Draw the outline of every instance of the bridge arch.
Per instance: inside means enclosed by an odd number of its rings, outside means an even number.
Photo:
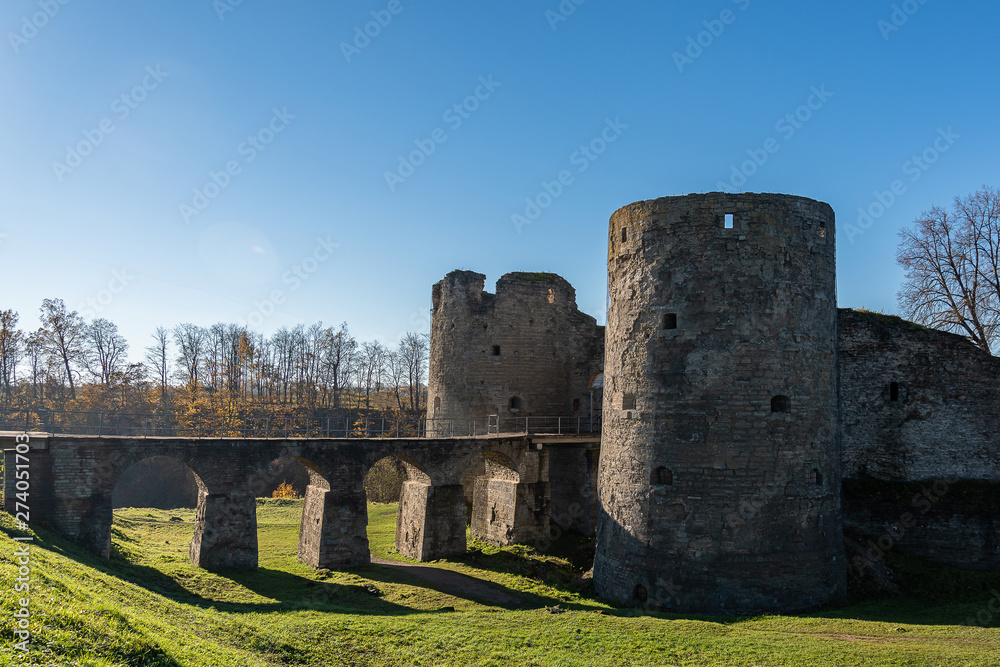
[[[161,509],[173,509],[179,507],[194,507],[201,503],[202,499],[209,497],[209,490],[205,481],[192,464],[196,463],[187,455],[176,452],[168,452],[162,453],[144,448],[124,452],[117,459],[111,479],[113,480],[111,487],[112,507],[157,507]],[[180,487],[180,495],[173,496],[179,502],[162,502],[154,504],[143,502],[135,503],[136,498],[123,495],[122,483],[130,484],[154,495],[159,495],[161,499],[172,497],[164,493],[164,480],[161,472],[170,468],[172,464],[180,464],[179,469],[183,471],[184,478],[171,480]],[[201,542],[204,525],[196,521],[193,527],[188,549],[189,559],[196,564],[200,562],[200,558],[194,545]],[[193,483],[191,497],[183,497],[188,495],[182,487],[185,482]],[[108,555],[110,555],[110,542],[111,536],[109,527],[108,540],[109,544]],[[138,497],[147,500],[153,496],[147,495]],[[157,479],[157,472],[161,473]],[[175,465],[175,471],[179,468]]]

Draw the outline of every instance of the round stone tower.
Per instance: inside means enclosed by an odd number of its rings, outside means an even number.
[[[607,326],[603,433],[599,477],[600,499],[594,578],[597,591],[606,598],[662,610],[731,614],[806,610],[844,596],[846,569],[839,512],[840,488],[834,214],[829,204],[787,195],[711,193],[639,202],[618,210],[611,218],[608,267],[610,300]]]

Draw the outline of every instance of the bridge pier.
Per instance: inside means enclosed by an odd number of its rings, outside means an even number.
[[[507,546],[513,544],[530,544],[547,536],[549,528],[549,485],[547,481],[547,455],[537,451],[527,453],[516,468],[512,460],[490,452],[485,453],[486,463],[486,474],[476,479],[475,485],[471,531],[473,536],[498,546]]]
[[[367,532],[367,504],[363,486],[331,490],[326,483],[314,483],[307,486],[299,539],[298,556],[300,561],[315,568],[342,569],[370,563],[370,553]],[[361,479],[361,475],[355,475],[355,479]]]
[[[253,493],[241,490],[224,493],[209,493],[203,488],[199,494],[194,535],[190,547],[190,560],[192,564],[210,570],[231,569],[256,569],[258,565],[258,554],[256,508],[256,501]]]
[[[396,536],[396,548],[399,553],[420,561],[428,561],[463,554],[467,552],[464,490],[461,484],[433,485],[424,481],[410,481],[403,482],[397,519]]]

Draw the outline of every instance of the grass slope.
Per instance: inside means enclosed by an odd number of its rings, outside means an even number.
[[[247,665],[709,665],[768,666],[997,665],[1000,652],[1000,630],[959,625],[986,607],[996,574],[933,578],[938,569],[904,561],[918,595],[885,599],[809,616],[726,619],[673,616],[613,608],[595,599],[568,560],[536,554],[525,546],[499,550],[476,542],[467,558],[430,564],[494,583],[518,600],[506,609],[427,587],[408,572],[371,565],[348,572],[314,571],[295,560],[301,501],[267,500],[258,505],[260,568],[257,572],[209,573],[187,564],[187,549],[193,529],[193,511],[130,509],[115,512],[112,559],[104,561],[41,529],[32,548],[31,651],[25,655],[13,649],[14,568],[13,520],[0,512],[0,584],[4,591],[0,625],[0,664],[39,665]],[[373,555],[404,562],[393,548],[395,505],[370,505],[369,532]]]

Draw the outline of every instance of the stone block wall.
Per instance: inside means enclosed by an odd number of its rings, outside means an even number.
[[[938,479],[967,479],[1000,481],[1000,360],[978,348],[962,336],[922,327],[893,316],[843,309],[839,311],[840,369],[845,477],[911,481]]]
[[[577,310],[573,287],[559,276],[547,273],[508,273],[498,281],[495,294],[484,292],[485,275],[467,271],[453,271],[433,287],[433,311],[429,363],[428,398],[429,434],[447,437],[454,423],[455,433],[467,434],[470,421],[477,418],[479,432],[484,432],[488,415],[499,415],[502,429],[513,427],[515,418],[533,416],[590,417],[592,379],[601,371],[604,332],[595,319]]]
[[[841,398],[842,403],[845,529],[870,538],[874,555],[897,547],[930,560],[973,569],[997,569],[1000,565],[1000,527],[997,523],[1000,493],[1000,360],[975,346],[964,337],[915,325],[897,317],[861,311],[841,310],[839,316]]]
[[[837,437],[837,327],[833,210],[828,205],[804,198],[775,195],[713,193],[640,202],[617,211],[611,219],[608,262],[610,299],[607,335],[602,445],[599,477],[600,499],[594,579],[598,592],[609,599],[678,611],[738,614],[815,608],[845,595],[846,573],[840,518],[840,454]]]
[[[514,538],[529,540],[545,526],[546,470],[538,463],[543,455],[524,438],[383,440],[295,439],[291,440],[237,439],[131,438],[33,435],[30,456],[31,476],[30,523],[44,524],[95,553],[108,557],[111,543],[112,499],[117,481],[136,463],[161,455],[188,465],[199,486],[198,505],[190,553],[192,563],[210,569],[255,569],[258,559],[254,489],[274,461],[301,462],[310,475],[300,528],[299,559],[312,567],[341,568],[369,563],[366,496],[362,480],[373,465],[385,456],[398,456],[407,470],[397,522],[397,548],[404,554],[425,561],[466,552],[466,499],[461,478],[483,468],[483,451],[508,458],[528,482],[515,489],[513,532]],[[13,508],[16,501],[14,435],[1,435],[7,471],[4,488],[5,507]]]

